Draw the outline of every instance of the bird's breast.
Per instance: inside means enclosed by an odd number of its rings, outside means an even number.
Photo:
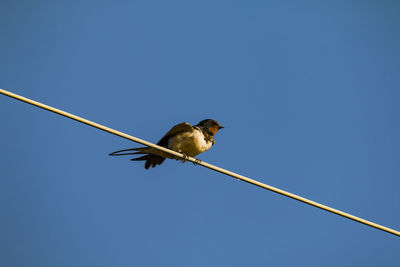
[[[168,148],[179,152],[184,153],[189,156],[193,157],[201,153],[206,151],[211,148],[213,142],[206,141],[202,132],[196,129],[191,132],[186,132],[178,134],[172,137],[168,141]]]

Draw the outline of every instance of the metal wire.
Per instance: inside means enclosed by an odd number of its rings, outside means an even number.
[[[375,223],[350,214],[330,207],[297,195],[260,182],[213,165],[191,157],[188,157],[180,153],[138,138],[99,124],[69,113],[44,104],[10,92],[2,89],[0,89],[0,93],[5,95],[27,103],[72,119],[77,121],[113,134],[155,149],[165,152],[177,157],[184,159],[193,163],[233,177],[254,185],[302,202],[307,204],[327,211],[335,214],[355,221],[366,225],[392,234],[400,237],[400,232],[396,230],[380,225]]]

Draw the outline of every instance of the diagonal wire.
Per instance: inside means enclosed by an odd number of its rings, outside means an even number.
[[[257,186],[274,192],[296,200],[321,209],[366,225],[392,234],[400,237],[400,232],[396,230],[380,225],[375,223],[350,214],[330,207],[308,199],[283,190],[260,182],[213,165],[191,157],[188,157],[178,152],[156,145],[152,143],[116,130],[88,120],[64,111],[58,109],[10,92],[2,89],[0,89],[0,93],[13,98],[55,113],[99,129],[110,133],[144,145],[150,147],[154,148],[191,162],[238,179]]]

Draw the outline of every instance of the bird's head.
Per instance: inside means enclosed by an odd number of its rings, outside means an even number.
[[[214,136],[216,132],[224,127],[220,125],[217,121],[210,119],[206,119],[201,121],[196,125],[202,128],[209,134],[212,136]]]

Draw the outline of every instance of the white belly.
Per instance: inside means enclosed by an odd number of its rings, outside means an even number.
[[[204,135],[198,130],[196,129],[192,132],[186,132],[175,136],[170,138],[168,142],[168,148],[185,154],[189,156],[193,157],[201,153],[206,151],[211,148],[212,142],[204,140]]]

